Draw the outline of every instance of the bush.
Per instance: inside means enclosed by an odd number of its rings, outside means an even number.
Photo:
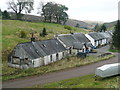
[[[73,29],[69,26],[65,25],[64,28],[70,30],[71,30]]]
[[[27,36],[26,32],[25,31],[21,31],[20,34],[20,38],[26,38]]]
[[[40,36],[45,37],[47,35],[46,28],[43,28],[42,33],[40,33]]]

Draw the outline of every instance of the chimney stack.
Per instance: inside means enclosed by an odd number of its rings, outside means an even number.
[[[31,42],[35,42],[35,38],[33,33],[32,32],[31,41]]]

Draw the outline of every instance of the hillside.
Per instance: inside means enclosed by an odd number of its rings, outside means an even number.
[[[88,23],[88,24],[96,26],[94,25],[98,24],[103,24],[105,22],[100,21],[96,21],[84,20],[84,22]]]
[[[64,26],[58,24],[46,23],[36,23],[23,21],[13,20],[4,20],[3,19],[2,24],[2,49],[4,55],[4,52],[6,57],[6,54],[10,54],[5,52],[9,51],[10,52],[15,46],[16,45],[19,43],[21,43],[25,42],[30,41],[31,34],[29,34],[33,32],[35,37],[36,37],[36,40],[43,40],[50,39],[54,38],[55,35],[60,34],[65,34],[70,33],[70,31],[66,29],[64,29]],[[88,31],[84,29],[77,28],[73,28],[72,26],[72,30],[73,34],[75,32],[80,32],[87,33]],[[44,37],[41,37],[40,34],[42,31],[42,29],[45,27],[47,31],[47,33],[48,35]],[[20,38],[20,32],[23,31],[27,34],[27,37],[25,38]]]
[[[64,24],[75,27],[78,23],[80,26],[80,27],[85,28],[91,28],[91,24],[89,24],[83,21],[71,19],[67,19],[69,20]]]
[[[115,26],[117,23],[117,21],[113,21],[115,22],[105,23],[103,24],[105,24],[107,28],[111,28]]]
[[[42,22],[43,20],[43,18],[39,16],[32,15],[24,14],[22,18],[20,18],[24,21],[37,22]],[[11,17],[11,19],[16,19],[16,15],[12,12],[9,12],[9,13]]]
[[[81,26],[79,27],[88,28],[90,29],[92,24],[89,24],[83,21],[72,19],[68,19],[66,23],[64,24],[67,25],[74,27],[77,25],[75,24],[79,24]],[[44,17],[32,15],[25,14],[24,16],[23,14],[22,20],[26,21],[37,22],[43,22],[44,19],[42,18]],[[15,19],[16,16],[15,15],[13,12],[9,12],[10,16],[11,14],[11,19]]]

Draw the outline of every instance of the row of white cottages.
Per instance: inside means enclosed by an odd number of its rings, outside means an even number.
[[[105,32],[99,33],[91,32],[93,33],[85,34],[80,33],[68,34],[64,34],[56,36],[54,39],[38,41],[34,41],[22,43],[16,45],[16,46],[10,54],[8,58],[8,64],[9,66],[18,68],[25,69],[32,67],[39,67],[45,65],[47,65],[53,62],[56,62],[57,60],[61,60],[61,59],[66,57],[67,56],[77,55],[78,52],[82,52],[87,53],[85,52],[89,53],[93,47],[97,47],[100,46],[105,45],[111,42],[110,38],[112,38],[112,32]]]

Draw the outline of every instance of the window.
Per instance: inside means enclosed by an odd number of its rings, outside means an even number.
[[[17,57],[13,57],[13,59],[12,63],[15,64],[20,64],[20,59]]]
[[[72,50],[70,48],[70,54],[72,54]]]
[[[58,52],[56,55],[56,60],[60,59],[59,58]]]
[[[46,47],[46,45],[44,44],[41,45],[44,47]]]
[[[64,58],[64,54],[65,54],[63,51],[63,56]]]
[[[52,54],[50,57],[50,61],[52,62]]]
[[[57,41],[56,44],[58,45]]]
[[[97,42],[96,40],[95,43],[95,47],[97,43]]]
[[[25,64],[28,64],[29,62],[28,58],[25,58],[24,61]]]
[[[82,49],[82,52],[84,52],[84,49]]]

